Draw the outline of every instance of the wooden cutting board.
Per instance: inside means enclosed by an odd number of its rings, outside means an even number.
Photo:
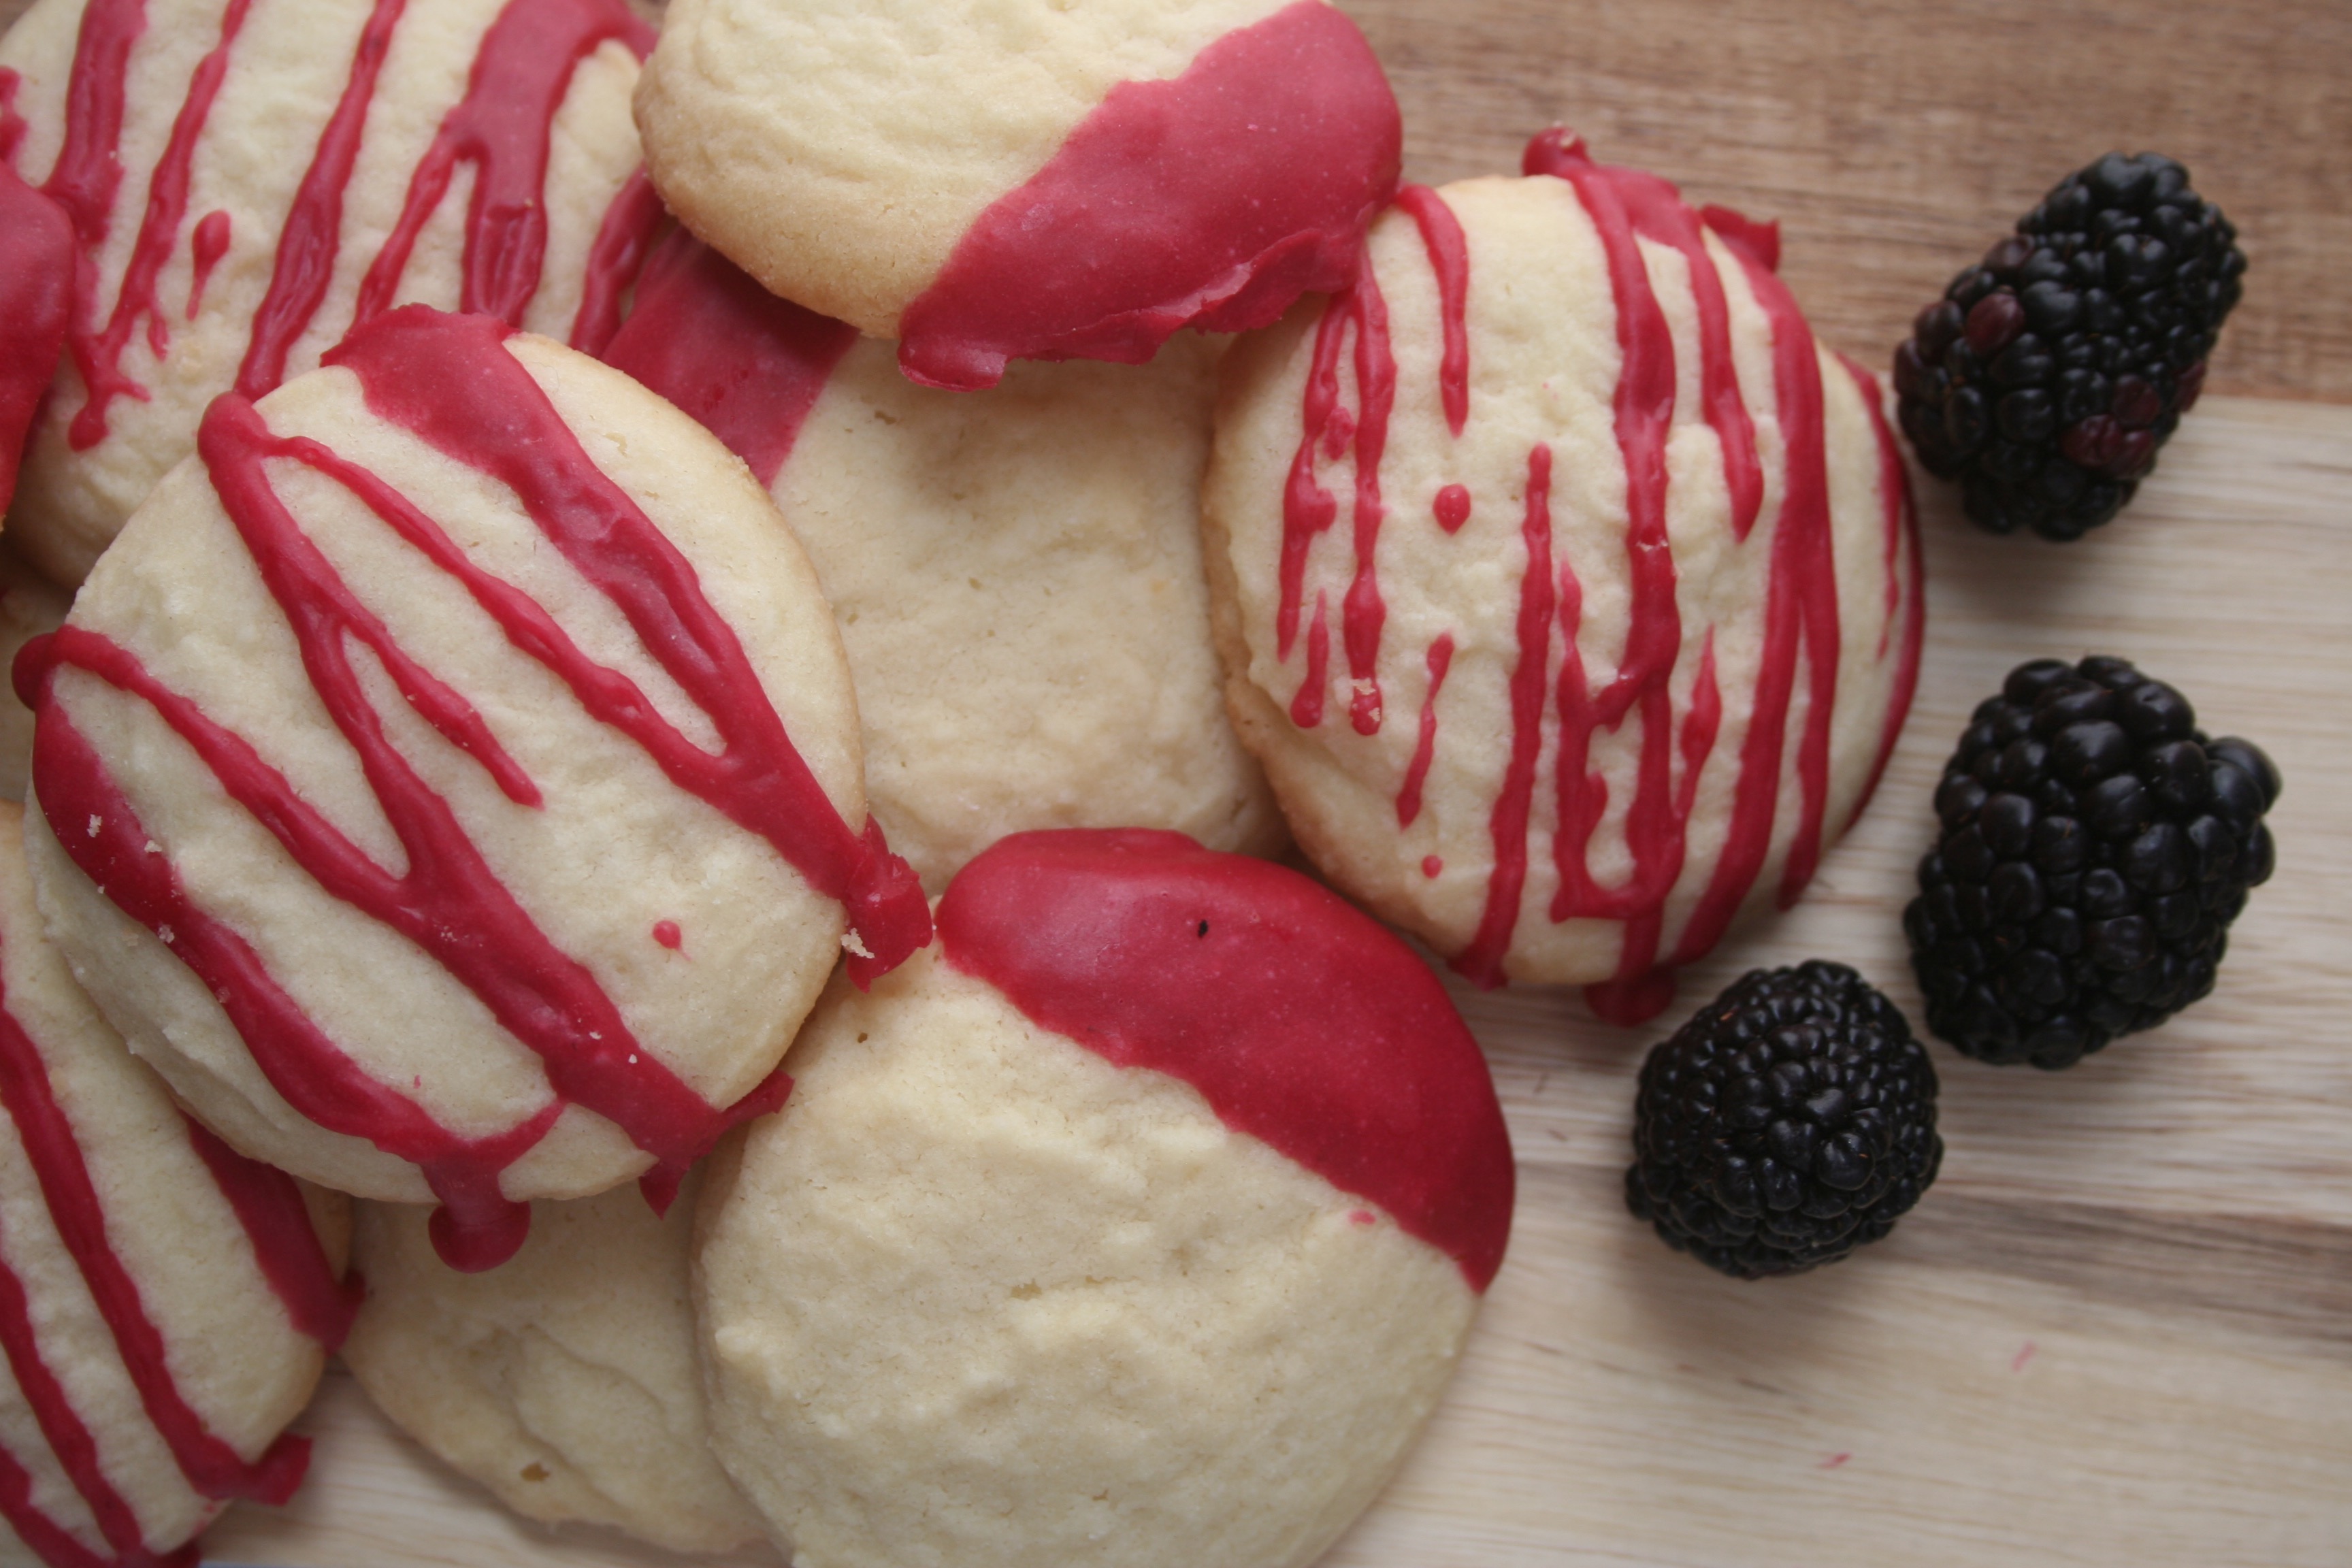
[[[2064,1075],[1986,1068],[1937,1047],[1948,1154],[1940,1180],[1888,1240],[1843,1264],[1791,1279],[1738,1284],[1670,1252],[1622,1207],[1634,1073],[1659,1029],[1625,1032],[1595,1023],[1569,991],[1458,994],[1496,1069],[1519,1158],[1520,1198],[1511,1252],[1447,1403],[1400,1479],[1328,1561],[1328,1568],[1507,1568],[1511,1565],[2112,1564],[2339,1568],[2352,1561],[2352,408],[2215,398],[2195,413],[2125,519],[2078,547],[1991,538],[1968,528],[1939,488],[1925,494],[1932,618],[1918,703],[1878,799],[1799,907],[1688,974],[1677,1017],[1748,967],[1823,955],[1854,964],[1919,1018],[1897,920],[1928,831],[1931,784],[1973,705],[2024,658],[2116,652],[2186,689],[2209,729],[2255,738],[2283,768],[2279,871],[2239,921],[2217,994],[2158,1033],[2127,1039]],[[290,1510],[235,1510],[207,1540],[216,1560],[307,1568],[648,1568],[677,1560],[598,1532],[549,1532],[515,1521],[388,1428],[340,1372],[303,1426],[319,1439],[313,1481]],[[769,1552],[709,1562],[773,1566]]]

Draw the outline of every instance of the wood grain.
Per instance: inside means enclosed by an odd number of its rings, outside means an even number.
[[[1685,978],[1684,1003],[1696,1005],[1747,967],[1823,955],[1854,964],[1919,1017],[1896,918],[1928,829],[1931,784],[1974,703],[2024,658],[2119,652],[2187,688],[2209,728],[2254,736],[2282,765],[2281,868],[2239,921],[2218,993],[2161,1030],[2126,1040],[2064,1075],[1985,1068],[1937,1047],[1948,1158],[1937,1186],[1887,1241],[1845,1264],[1791,1280],[1736,1284],[1669,1252],[1622,1208],[1633,1076],[1654,1031],[1608,1028],[1559,989],[1457,994],[1496,1067],[1521,1166],[1513,1247],[1450,1397],[1405,1471],[1325,1568],[1744,1568],[2139,1563],[2150,1568],[2341,1568],[2352,1555],[2352,408],[2214,399],[2187,426],[2124,521],[2074,548],[1992,539],[1969,530],[1941,493],[1927,498],[1931,612],[1922,690],[1880,796],[1797,910],[1738,941]],[[210,1538],[227,1561],[310,1568],[653,1568],[669,1560],[605,1535],[541,1531],[511,1520],[394,1434],[340,1374],[306,1424],[319,1436],[318,1479],[287,1513],[239,1509]],[[722,1560],[729,1568],[773,1568],[765,1552]]]

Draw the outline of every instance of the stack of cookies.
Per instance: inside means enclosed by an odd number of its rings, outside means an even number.
[[[1876,383],[1818,347],[1776,272],[1774,232],[1539,136],[1521,176],[1401,188],[1397,105],[1362,37],[1322,0],[673,0],[657,30],[621,0],[38,0],[0,45],[0,484],[10,484],[1,622],[21,704],[0,726],[26,814],[0,824],[0,1087],[24,1159],[0,1159],[0,1545],[58,1567],[193,1562],[193,1535],[230,1498],[283,1500],[306,1458],[280,1431],[336,1347],[394,1421],[523,1514],[612,1525],[680,1552],[772,1539],[804,1565],[1308,1563],[1370,1503],[1436,1403],[1506,1248],[1513,1164],[1486,1062],[1409,931],[1474,983],[1583,984],[1606,1017],[1646,1017],[1739,915],[1794,898],[1866,799],[1907,709],[1920,637],[1919,548]]]

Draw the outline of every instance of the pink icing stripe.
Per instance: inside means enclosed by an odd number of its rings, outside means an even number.
[[[1317,728],[1322,721],[1328,680],[1329,637],[1327,593],[1318,589],[1313,619],[1308,630],[1307,670],[1291,705],[1290,715],[1294,724],[1302,729]]]
[[[234,385],[246,399],[261,397],[283,382],[289,355],[326,298],[340,247],[343,200],[356,161],[376,82],[407,0],[376,0],[358,41],[345,87],[320,135],[311,163],[296,195],[278,239],[270,284],[251,324],[247,351]]]
[[[1422,709],[1416,750],[1395,803],[1400,827],[1410,827],[1421,813],[1425,779],[1433,763],[1438,726],[1436,704],[1450,668],[1454,645],[1452,634],[1441,634],[1430,647],[1425,660],[1430,681]]]
[[[25,183],[8,164],[0,162],[0,511],[5,511],[16,487],[25,444],[39,415],[66,344],[73,310],[76,251],[72,222],[61,205]]]
[[[963,391],[994,384],[1011,358],[1097,358],[1140,363],[1182,325],[1232,332],[1271,324],[1302,293],[1340,288],[1356,271],[1365,225],[1395,191],[1402,136],[1396,103],[1378,62],[1351,21],[1320,0],[1303,0],[1210,44],[1175,79],[1118,83],[1031,181],[991,205],[961,237],[939,277],[902,314],[900,364],[914,381]]]
[[[570,346],[601,358],[621,329],[625,298],[633,280],[637,280],[667,214],[642,165],[628,177],[609,205],[590,253],[584,273],[582,298],[569,338]]]
[[[1466,425],[1469,403],[1469,345],[1466,316],[1469,277],[1469,260],[1466,237],[1455,215],[1437,192],[1424,185],[1408,184],[1400,189],[1396,205],[1412,217],[1421,233],[1439,290],[1442,347],[1439,378],[1441,399],[1452,435],[1459,438]],[[1457,521],[1447,531],[1460,528]]]
[[[184,317],[193,322],[199,312],[205,289],[215,267],[226,255],[232,240],[232,218],[226,210],[214,210],[199,221],[191,237],[192,271],[190,292]]]
[[[106,438],[108,406],[116,395],[147,398],[146,390],[121,369],[121,359],[142,317],[146,321],[149,350],[159,360],[169,351],[170,336],[157,287],[163,268],[176,249],[188,203],[192,163],[195,148],[227,68],[229,52],[249,9],[251,0],[230,0],[223,13],[218,41],[196,66],[163,151],[151,174],[147,204],[111,316],[103,331],[75,342],[75,359],[87,388],[85,403],[68,426],[68,443],[75,451],[86,450]]]
[[[1484,1291],[1501,1263],[1508,1231],[1515,1180],[1509,1142],[1485,1060],[1435,975],[1375,921],[1297,872],[1244,857],[1212,853],[1178,833],[1116,830],[1028,833],[1003,839],[961,871],[939,906],[943,960],[995,987],[1028,1018],[1120,1066],[1168,1073],[1197,1088],[1226,1126],[1258,1139],[1345,1192],[1381,1205],[1408,1232],[1455,1259],[1472,1290]]]
[[[117,1346],[149,1420],[163,1438],[191,1487],[215,1500],[245,1499],[280,1505],[293,1494],[308,1465],[310,1444],[306,1438],[283,1434],[251,1464],[212,1432],[185,1400],[170,1371],[164,1338],[148,1315],[137,1285],[108,1238],[105,1211],[71,1126],[56,1100],[39,1052],[13,1015],[0,1005],[0,1098],[34,1168],[53,1220]]]
[[[1490,989],[1506,982],[1503,962],[1517,926],[1528,864],[1528,839],[1536,775],[1541,746],[1544,701],[1549,681],[1549,638],[1558,601],[1553,569],[1549,493],[1553,459],[1549,446],[1538,442],[1530,451],[1522,534],[1526,554],[1517,622],[1518,656],[1509,684],[1512,720],[1511,742],[1501,787],[1489,821],[1495,860],[1481,921],[1470,942],[1451,960],[1453,967],[1475,984]]]
[[[544,188],[554,122],[578,66],[606,41],[624,41],[641,59],[651,51],[655,32],[621,0],[509,0],[480,43],[465,98],[450,111],[413,175],[406,203],[388,238],[361,283],[354,321],[363,324],[389,309],[420,234],[445,195],[458,163],[472,164],[475,178],[467,216],[459,310],[488,314],[517,327],[540,283],[548,230]]]
[[[805,420],[841,360],[856,340],[855,330],[770,294],[733,264],[679,228],[660,246],[640,280],[629,321],[614,339],[604,358],[699,421],[748,464],[762,487],[772,487]]]
[[[285,1173],[236,1152],[202,1124],[183,1114],[191,1144],[230,1204],[255,1250],[257,1262],[296,1328],[331,1354],[340,1350],[365,1298],[364,1287],[355,1274],[339,1278],[329,1260],[297,1183]]]

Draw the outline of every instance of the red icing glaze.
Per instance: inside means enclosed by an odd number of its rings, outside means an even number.
[[[1468,521],[1472,514],[1472,497],[1467,489],[1460,484],[1451,484],[1439,489],[1433,504],[1433,515],[1442,529],[1449,534],[1457,533]]]
[[[1422,236],[1438,287],[1442,333],[1442,353],[1439,375],[1441,398],[1452,434],[1458,438],[1465,427],[1469,405],[1467,304],[1469,265],[1466,238],[1454,214],[1433,189],[1410,184],[1400,190],[1396,205],[1412,217]],[[1465,491],[1463,516],[1467,517]],[[1458,521],[1447,531],[1458,529]]]
[[[382,67],[407,0],[376,0],[357,44],[343,91],[326,124],[279,237],[270,284],[255,315],[235,390],[245,398],[258,398],[282,383],[291,351],[327,297],[340,247],[343,200],[359,153],[367,113]]]
[[[1813,340],[1786,288],[1773,274],[1778,230],[1715,208],[1702,220],[1654,175],[1594,164],[1580,142],[1555,130],[1529,144],[1526,169],[1570,182],[1594,226],[1609,267],[1622,360],[1613,417],[1626,477],[1629,633],[1616,668],[1601,684],[1589,679],[1578,641],[1584,591],[1569,562],[1552,559],[1549,446],[1530,452],[1517,663],[1509,684],[1513,739],[1489,825],[1496,858],[1480,925],[1454,964],[1479,984],[1501,984],[1528,874],[1528,839],[1549,694],[1557,716],[1555,860],[1560,882],[1549,918],[1616,920],[1625,933],[1617,977],[1589,994],[1603,1016],[1628,1022],[1653,1016],[1672,999],[1667,970],[1711,948],[1748,895],[1772,847],[1786,736],[1801,664],[1809,679],[1794,769],[1801,798],[1779,892],[1785,905],[1809,880],[1822,849],[1840,630],[1830,527],[1821,382]],[[1679,395],[1673,338],[1641,252],[1643,241],[1678,253],[1686,260],[1697,320],[1698,407],[1720,443],[1734,542],[1745,542],[1762,512],[1763,476],[1753,421],[1739,394],[1731,346],[1729,302],[1705,231],[1714,229],[1771,324],[1776,402],[1788,446],[1788,479],[1769,546],[1764,655],[1735,792],[1730,842],[1672,952],[1662,952],[1664,905],[1687,865],[1687,826],[1724,715],[1710,627],[1680,713],[1671,686],[1686,644],[1666,522],[1666,447]],[[1314,479],[1316,455],[1338,456],[1331,436],[1352,417],[1339,395],[1340,340],[1380,330],[1350,295],[1337,298],[1322,319],[1304,398],[1305,433],[1286,482],[1276,648],[1288,657],[1312,542],[1336,518],[1336,502]],[[1444,350],[1437,378],[1451,428],[1458,437],[1467,421],[1467,256],[1459,224],[1436,193],[1414,190],[1399,198],[1420,228],[1438,285]],[[1610,808],[1607,785],[1590,762],[1594,736],[1641,721],[1635,789],[1622,814],[1631,873],[1605,888],[1589,871],[1591,844]],[[1897,533],[1908,511],[1898,453],[1882,433],[1889,510],[1888,605],[1901,590]],[[1383,431],[1394,391],[1360,373],[1385,357],[1359,352],[1358,401]],[[1433,723],[1434,695],[1399,805],[1402,823],[1417,814]],[[1916,655],[1898,669],[1885,745],[1890,748],[1916,682]],[[1432,510],[1449,534],[1467,521],[1468,492],[1449,486]],[[1365,530],[1358,528],[1358,582],[1369,573]],[[1556,682],[1550,671],[1556,620],[1562,663]],[[1358,437],[1359,493],[1368,491]]]
[[[657,922],[652,929],[653,939],[658,945],[674,952],[682,950],[683,937],[681,929],[676,921],[665,920]]]
[[[487,314],[518,327],[540,281],[549,226],[543,196],[554,121],[578,65],[607,41],[623,41],[642,59],[651,51],[655,31],[621,0],[509,0],[480,42],[465,97],[450,112],[415,170],[402,214],[361,284],[354,321],[363,324],[389,309],[421,230],[443,200],[458,163],[471,164],[474,177],[467,224],[460,311]]]
[[[1515,930],[1528,870],[1528,836],[1539,753],[1551,625],[1559,598],[1553,577],[1549,493],[1553,453],[1540,442],[1530,452],[1522,533],[1526,554],[1517,620],[1518,655],[1509,684],[1512,716],[1511,747],[1489,827],[1496,859],[1480,922],[1469,944],[1452,959],[1453,967],[1477,984],[1490,988],[1504,984],[1502,960]]]
[[[1508,1139],[1484,1058],[1436,977],[1379,923],[1297,872],[1250,858],[1213,853],[1180,834],[1141,830],[1029,832],[1003,840],[963,868],[940,901],[939,921],[945,962],[996,987],[1027,1017],[1119,1065],[1169,1073],[1200,1089],[1222,1121],[1392,1215],[1402,1228],[1456,1259],[1472,1289],[1483,1292],[1500,1264],[1508,1231],[1515,1178]]]
[[[285,1173],[236,1152],[199,1122],[183,1115],[191,1143],[232,1205],[255,1250],[257,1263],[297,1328],[331,1354],[341,1348],[366,1296],[357,1275],[338,1276],[326,1255],[297,1183]]]
[[[232,238],[232,217],[226,210],[215,210],[200,220],[192,235],[192,282],[184,317],[193,321],[200,310],[204,294],[213,271],[227,251]]]
[[[26,184],[7,163],[0,161],[0,512],[5,510],[14,492],[25,444],[36,421],[63,352],[72,317],[75,239],[71,220],[60,205]]]
[[[902,314],[900,366],[916,382],[964,391],[995,384],[1011,358],[1146,360],[1181,326],[1232,332],[1271,324],[1303,293],[1341,288],[1356,271],[1365,225],[1395,191],[1402,133],[1395,100],[1375,58],[1352,23],[1321,0],[1303,0],[1208,45],[1175,79],[1118,83],[1028,183],[992,204],[962,237],[936,280]]]
[[[51,1216],[118,1348],[144,1409],[192,1487],[215,1500],[246,1499],[280,1505],[291,1496],[308,1466],[309,1440],[289,1435],[279,1436],[257,1461],[249,1464],[211,1431],[182,1395],[170,1372],[164,1338],[148,1315],[137,1285],[107,1237],[106,1214],[70,1123],[52,1093],[49,1078],[37,1049],[13,1016],[0,1008],[0,1098],[31,1161]]]
[[[509,0],[477,51],[467,97],[450,114],[412,179],[409,205],[362,282],[359,321],[389,305],[415,240],[459,163],[472,163],[476,176],[466,229],[464,305],[518,323],[538,285],[547,226],[544,186],[552,121],[578,63],[604,41],[619,38],[643,58],[654,34],[621,0]],[[97,258],[109,235],[124,171],[119,155],[131,50],[145,28],[144,0],[91,0],[84,14],[68,85],[64,149],[44,188],[72,217],[77,241],[70,347],[87,392],[68,432],[77,451],[104,440],[110,401],[148,395],[120,365],[124,350],[143,321],[151,352],[162,358],[171,341],[156,285],[185,227],[192,163],[251,0],[228,0],[216,43],[194,69],[164,150],[149,179],[147,206],[113,305],[100,323]],[[251,398],[283,381],[289,355],[326,300],[341,244],[343,204],[383,63],[407,0],[376,0],[361,35],[342,92],[321,133],[277,243],[271,283],[255,317],[236,388]],[[574,341],[600,348],[618,323],[619,302],[663,216],[640,174],[613,202],[587,265]],[[189,316],[193,320],[211,271],[228,248],[228,216],[216,211],[196,225]],[[0,129],[0,158],[12,154],[24,123],[11,113]]]
[[[657,248],[638,286],[633,311],[603,357],[698,420],[749,465],[763,487],[773,485],[805,419],[840,360],[856,340],[855,330],[772,295],[726,258],[679,228]]]
[[[1450,668],[1454,644],[1451,634],[1441,634],[1427,652],[1429,684],[1422,710],[1416,750],[1397,799],[1396,807],[1400,827],[1409,827],[1419,816],[1427,773],[1433,763],[1437,731],[1436,702]]]
[[[229,52],[249,9],[251,0],[230,0],[224,11],[218,41],[197,66],[162,154],[151,174],[147,205],[111,315],[103,330],[92,334],[80,323],[70,345],[88,394],[68,428],[68,444],[77,451],[88,449],[105,438],[107,407],[114,396],[128,395],[144,400],[145,390],[121,370],[121,358],[142,318],[146,321],[149,349],[159,359],[169,351],[170,337],[158,291],[159,275],[176,249],[188,203],[191,167],[196,145],[227,67]]]
[[[632,283],[638,279],[667,213],[642,166],[630,175],[607,208],[587,261],[581,300],[569,339],[572,347],[602,357],[621,328],[625,300]]]
[[[415,710],[525,806],[540,797],[468,705],[402,652],[306,536],[269,485],[267,464],[291,459],[336,481],[470,592],[518,646],[563,679],[592,714],[643,745],[674,782],[769,841],[822,892],[845,901],[868,956],[852,955],[851,973],[871,978],[929,939],[929,917],[911,870],[885,848],[871,823],[862,839],[835,813],[791,743],[733,633],[701,596],[691,568],[626,496],[597,471],[488,320],[409,308],[378,319],[329,357],[357,374],[375,412],[509,486],[570,563],[618,605],[666,669],[709,714],[725,744],[715,757],[671,729],[627,679],[591,662],[535,602],[476,567],[435,523],[388,485],[313,441],[272,437],[252,406],[232,395],[215,402],[198,438],[214,486],[296,636],[313,687],[361,762],[408,859],[396,878],[343,837],[247,743],[152,678],[127,651],[78,626],[35,644],[18,667],[19,686],[40,711],[35,776],[47,808],[94,831],[62,835],[68,852],[114,902],[158,933],[211,986],[274,1086],[304,1115],[418,1163],[444,1204],[433,1234],[453,1267],[489,1267],[521,1243],[529,1211],[499,1195],[498,1173],[538,1142],[567,1101],[603,1114],[664,1165],[683,1169],[735,1121],[775,1108],[789,1083],[779,1073],[731,1109],[710,1108],[638,1044],[587,969],[555,948],[495,877],[454,816],[385,736],[349,658],[352,641],[373,650]],[[165,857],[149,855],[128,802],[46,690],[57,664],[79,668],[151,704],[325,889],[405,936],[475,993],[507,1031],[542,1058],[555,1098],[537,1119],[498,1139],[470,1142],[437,1124],[414,1101],[369,1078],[294,1005],[240,938],[187,900]]]
[[[1294,698],[1290,711],[1294,723],[1302,728],[1314,728],[1320,725],[1328,678],[1329,637],[1327,595],[1318,589],[1313,620],[1307,634],[1307,672]]]

